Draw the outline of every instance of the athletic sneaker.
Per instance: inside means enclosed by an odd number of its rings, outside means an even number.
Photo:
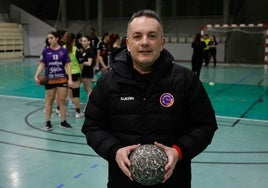
[[[51,122],[49,120],[48,122],[47,120],[46,125],[45,127],[47,131],[51,131],[53,129],[52,126]]]
[[[76,112],[75,114],[75,118],[81,118],[85,116],[83,115],[85,114]]]
[[[66,120],[62,122],[61,123],[60,127],[68,129],[71,129],[73,127],[68,123],[66,121]]]
[[[55,111],[56,115],[57,113],[60,118],[61,116],[61,114],[59,110],[57,108]],[[66,116],[69,116],[69,112],[66,111]]]
[[[60,112],[56,107],[55,113],[59,115],[60,118]]]

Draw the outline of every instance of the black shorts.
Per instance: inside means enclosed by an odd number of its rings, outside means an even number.
[[[81,74],[79,73],[75,74],[72,74],[72,81],[79,81],[81,78]]]
[[[45,87],[46,90],[53,89],[59,87],[68,87],[68,83],[66,82],[67,83],[53,84],[46,84]]]
[[[84,66],[84,67],[82,71],[82,78],[93,78],[94,74],[94,72],[92,66]]]

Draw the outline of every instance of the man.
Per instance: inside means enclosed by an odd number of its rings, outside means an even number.
[[[90,43],[92,47],[97,48],[98,42],[99,44],[99,39],[96,35],[96,31],[95,28],[90,28],[89,35],[90,39]]]
[[[95,54],[93,55],[97,56],[97,47],[99,42],[99,38],[96,36],[96,32],[95,28],[90,28],[89,35],[90,41],[90,45],[93,49]]]
[[[130,20],[128,25],[127,36],[127,49],[121,51],[115,54],[115,58],[111,69],[99,79],[97,84],[89,98],[85,113],[86,118],[83,126],[82,131],[86,136],[88,144],[102,157],[109,162],[108,188],[118,188],[125,187],[132,188],[145,187],[133,181],[129,170],[130,162],[128,157],[131,152],[142,144],[155,144],[163,148],[167,155],[169,161],[165,167],[166,171],[162,183],[152,186],[156,188],[191,188],[191,159],[204,150],[211,141],[217,126],[214,112],[209,99],[201,83],[195,75],[189,70],[173,63],[173,58],[169,52],[164,49],[165,40],[163,37],[163,30],[161,21],[156,12],[149,10],[141,10],[134,14]]]

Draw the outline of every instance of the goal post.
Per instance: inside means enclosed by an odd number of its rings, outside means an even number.
[[[218,43],[223,43],[224,49],[224,62],[232,64],[251,64],[255,65],[255,64],[259,65],[263,64],[268,65],[268,24],[258,23],[260,24],[209,24],[202,26],[201,31],[201,36],[206,34],[210,35],[214,34]]]

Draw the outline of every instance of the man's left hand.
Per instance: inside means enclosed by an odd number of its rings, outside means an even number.
[[[165,169],[166,172],[163,179],[162,183],[166,182],[171,176],[173,173],[173,171],[179,159],[179,155],[177,151],[174,148],[166,146],[162,144],[155,142],[153,143],[158,146],[164,150],[167,155],[168,159],[168,163],[166,164]]]

